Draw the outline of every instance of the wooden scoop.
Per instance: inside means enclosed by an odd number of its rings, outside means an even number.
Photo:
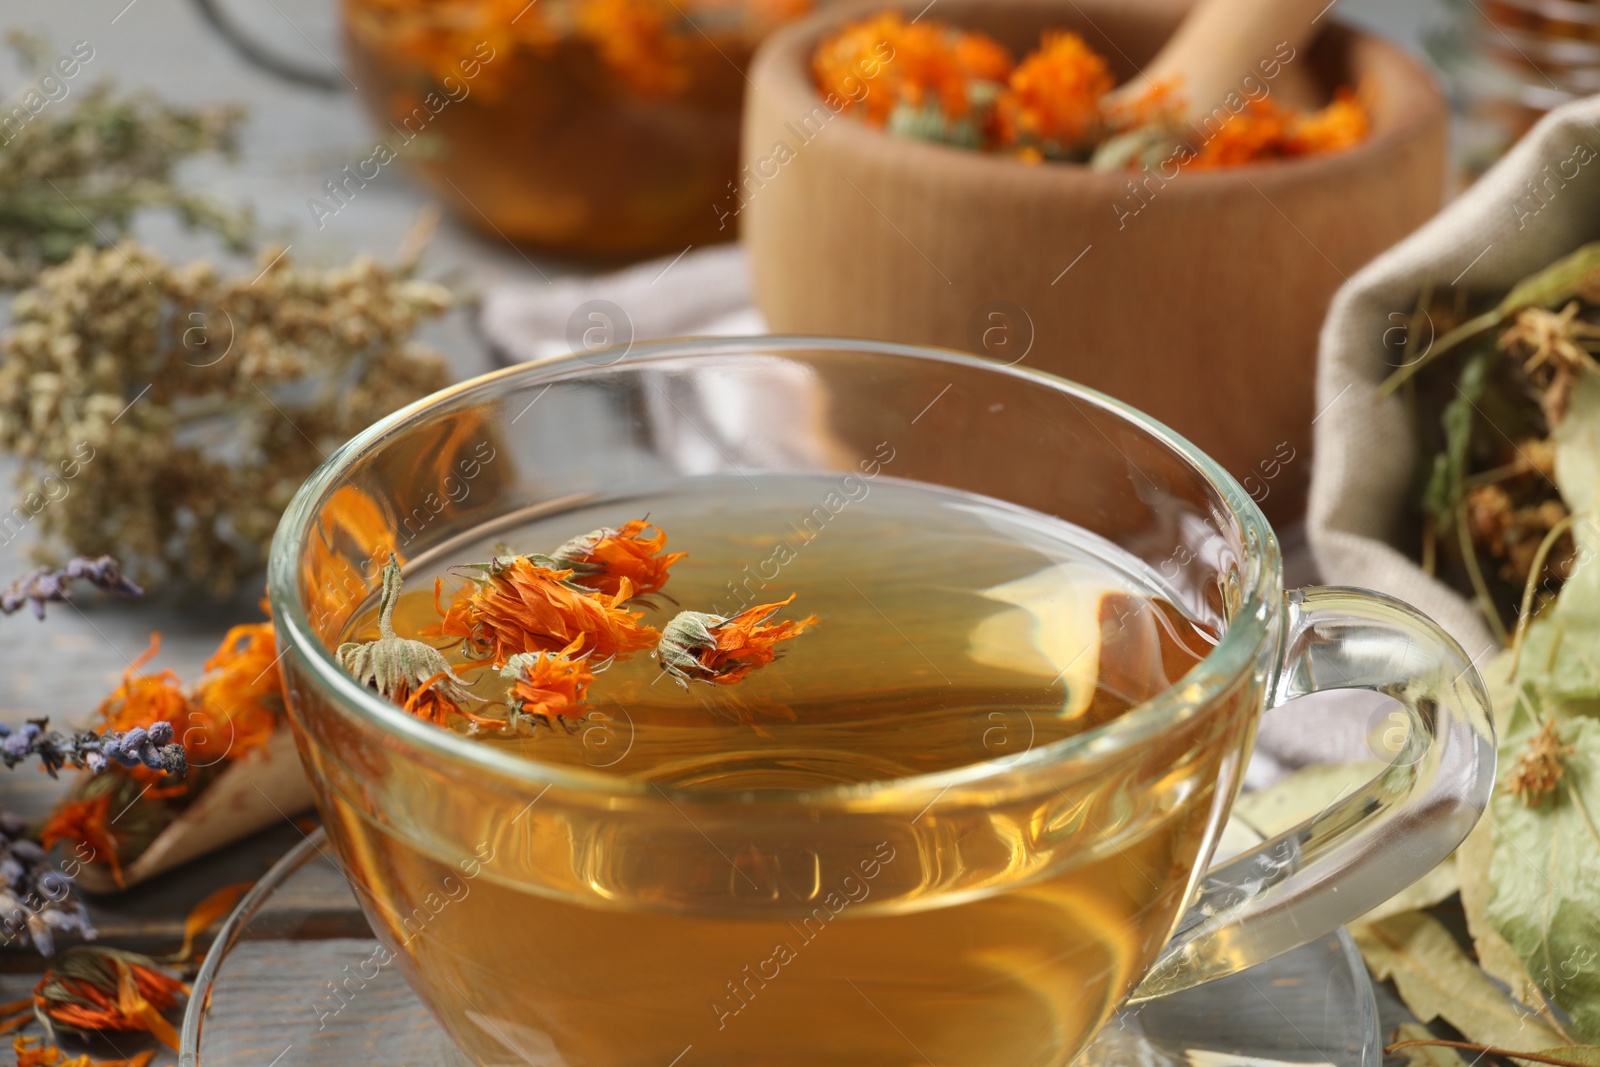
[[[1184,102],[1184,117],[1197,124],[1233,94],[1261,93],[1259,86],[1270,84],[1274,94],[1281,88],[1274,74],[1299,55],[1318,30],[1334,4],[1326,0],[1199,0],[1163,48],[1143,71],[1111,94],[1112,102],[1131,102],[1162,83],[1176,83],[1176,93]]]

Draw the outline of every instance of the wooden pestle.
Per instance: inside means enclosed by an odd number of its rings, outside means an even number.
[[[1155,58],[1136,76],[1113,92],[1112,101],[1132,101],[1159,83],[1176,81],[1176,93],[1184,102],[1184,118],[1197,123],[1235,93],[1244,98],[1251,83],[1266,83],[1263,64],[1285,65],[1287,57],[1299,55],[1323,24],[1334,4],[1326,0],[1199,0]]]

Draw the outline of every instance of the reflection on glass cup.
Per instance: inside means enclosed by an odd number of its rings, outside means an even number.
[[[1177,435],[1113,400],[1039,373],[951,353],[860,342],[772,338],[637,345],[616,363],[579,357],[510,369],[448,390],[391,417],[347,445],[307,483],[283,519],[269,578],[294,726],[331,837],[371,923],[471,1064],[661,1065],[674,1064],[1068,1064],[1119,1005],[1236,972],[1321,936],[1408,885],[1450,853],[1476,821],[1492,785],[1494,744],[1482,684],[1459,648],[1433,624],[1393,599],[1350,589],[1283,590],[1277,543],[1247,491]],[[596,717],[569,764],[542,763],[408,717],[344,675],[329,652],[373,598],[376,557],[394,547],[414,574],[535,516],[677,493],[736,477],[759,489],[799,476],[836,479],[859,470],[890,441],[893,458],[871,492],[937,488],[1076,527],[1159,579],[1162,596],[1215,640],[1180,679],[1110,719],[1065,734],[1054,719],[992,701],[952,732],[971,758],[928,774],[740,790],[626,773],[650,742],[639,715]],[[1208,866],[1264,707],[1327,688],[1367,688],[1395,698],[1410,726],[1390,769],[1309,822],[1215,869]]]

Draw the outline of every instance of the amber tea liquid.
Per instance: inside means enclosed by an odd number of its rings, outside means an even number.
[[[375,925],[466,1054],[476,1063],[594,1067],[888,1065],[1065,1065],[1121,1001],[1170,934],[1248,738],[1248,694],[1236,694],[1090,775],[1064,765],[1037,788],[997,786],[976,803],[963,787],[904,789],[888,783],[1004,759],[1023,771],[1036,749],[1105,723],[1178,682],[1216,640],[1175,606],[1147,566],[1088,533],[1036,512],[880,477],[695,478],[653,494],[544,515],[410,567],[396,628],[409,635],[434,621],[432,578],[495,551],[547,552],[576,534],[646,515],[669,533],[669,550],[688,551],[646,619],[659,628],[681,607],[726,614],[798,594],[788,612],[820,621],[737,686],[679,688],[647,653],[613,665],[592,685],[589,716],[572,727],[476,742],[528,760],[633,782],[626,801],[563,786],[492,812],[457,801],[448,785],[384,780],[380,771],[327,799],[330,827]],[[459,834],[412,838],[404,811],[412,805],[459,822]],[[490,708],[505,686],[492,676],[478,679]],[[817,791],[843,788],[847,799],[811,802]],[[371,611],[346,636],[369,637]],[[362,767],[359,752],[332,755]]]

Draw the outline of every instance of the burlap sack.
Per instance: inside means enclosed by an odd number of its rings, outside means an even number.
[[[1428,322],[1418,327],[1411,356],[1403,357],[1408,320],[1423,286],[1459,284],[1499,295],[1525,276],[1600,235],[1600,96],[1570,103],[1546,116],[1505,158],[1432,220],[1349,279],[1335,295],[1321,333],[1308,537],[1325,583],[1368,587],[1395,595],[1434,617],[1476,659],[1495,647],[1489,630],[1471,602],[1425,574],[1413,560],[1417,546],[1401,541],[1401,531],[1413,508],[1418,457],[1406,409],[1398,396],[1379,399],[1377,388],[1404,358],[1417,358],[1435,338]]]

